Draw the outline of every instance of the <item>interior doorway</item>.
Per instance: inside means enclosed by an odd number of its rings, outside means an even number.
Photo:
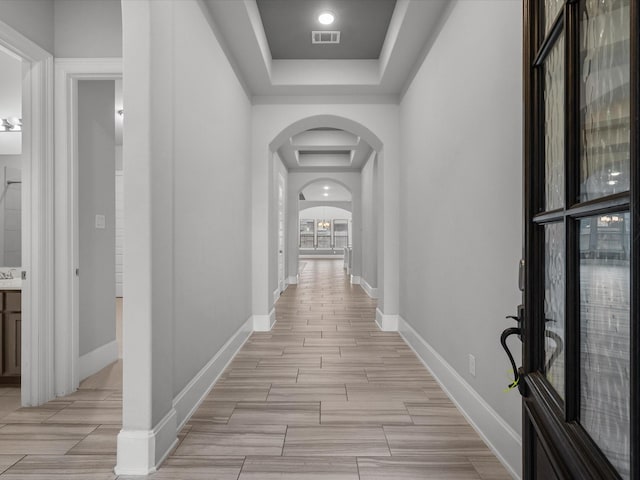
[[[56,250],[56,299],[56,395],[68,395],[78,388],[81,378],[96,372],[118,359],[119,351],[116,330],[116,170],[118,159],[117,122],[123,122],[124,112],[121,104],[116,105],[117,82],[122,79],[122,59],[65,59],[56,61],[56,193],[60,201],[56,203],[56,240],[60,248]],[[103,308],[100,313],[105,323],[92,328],[92,306],[83,302],[93,296]]]
[[[285,197],[285,181],[282,174],[278,172],[278,284],[280,293],[284,292],[286,285],[285,263],[286,259],[285,254]]]
[[[21,57],[6,49],[0,47],[0,69],[3,73],[0,79],[0,334],[0,386],[8,386],[19,387],[21,383],[22,357],[22,265],[22,169],[23,165],[22,120],[22,78],[23,62]]]
[[[116,336],[116,122],[118,115],[116,105],[116,81],[111,79],[85,79],[77,81],[77,175],[74,187],[77,191],[76,216],[78,224],[76,275],[78,279],[78,324],[79,382],[97,372],[118,358],[118,346]]]

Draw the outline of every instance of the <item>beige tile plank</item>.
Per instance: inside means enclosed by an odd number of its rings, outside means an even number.
[[[224,425],[209,425],[195,424],[176,451],[174,456],[212,456],[281,455],[287,429],[285,425],[280,426]]]
[[[412,420],[407,411],[403,402],[399,401],[376,402],[362,401],[323,401],[321,404],[321,423],[324,425],[348,425],[352,424],[367,425],[408,425],[412,424]]]
[[[8,469],[2,476],[3,480],[91,480],[116,480],[116,475],[112,472],[117,459],[112,455],[28,455]]]
[[[229,420],[229,425],[243,424],[250,425],[318,425],[320,422],[320,402],[238,402]]]
[[[429,403],[407,403],[406,407],[415,425],[469,425],[464,417],[460,412],[453,404],[445,405]]]
[[[472,427],[458,425],[430,426],[384,426],[384,431],[393,455],[398,456],[426,455],[435,453],[453,455],[474,455],[478,456],[491,455],[490,451]]]
[[[329,384],[325,385],[309,384],[299,384],[289,385],[276,384],[272,385],[271,389],[267,398],[268,402],[277,401],[318,402],[331,400],[336,401],[347,401],[345,384]]]
[[[240,456],[218,457],[191,457],[172,457],[166,460],[157,472],[147,478],[150,480],[237,480],[245,458]],[[117,480],[140,480],[140,477],[126,477],[120,476]]]
[[[498,459],[492,456],[477,457],[473,456],[468,458],[482,479],[483,480],[512,480],[512,476],[507,471],[503,465],[498,460]]]
[[[464,456],[458,457],[439,456],[421,457],[358,457],[357,461],[359,470],[360,480],[413,480],[426,479],[449,480],[481,480],[471,463]]]
[[[0,474],[16,463],[24,457],[24,455],[10,455],[0,454]]]
[[[116,455],[117,436],[121,429],[121,426],[100,426],[88,435],[71,449],[68,453],[70,454],[87,455],[103,455],[105,454]]]
[[[362,426],[343,427],[339,426],[321,426],[317,427],[288,427],[283,453],[286,456],[386,456],[390,453],[382,427]]]
[[[49,418],[45,422],[50,423],[81,424],[89,424],[93,423],[100,424],[107,424],[122,425],[122,407],[121,402],[115,401],[82,401],[76,401],[72,404]]]
[[[241,480],[359,480],[358,469],[355,457],[257,457],[248,456],[245,461],[239,479]]]

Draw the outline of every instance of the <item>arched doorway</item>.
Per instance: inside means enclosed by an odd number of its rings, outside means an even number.
[[[385,259],[384,242],[378,240],[384,233],[383,185],[382,176],[379,172],[384,156],[383,142],[374,133],[362,124],[350,119],[333,115],[318,115],[298,120],[279,132],[269,144],[270,173],[269,216],[270,220],[267,226],[268,245],[267,278],[268,292],[273,292],[273,303],[268,307],[270,324],[278,286],[280,269],[278,257],[281,251],[278,247],[278,179],[282,174],[286,179],[287,200],[286,219],[287,234],[285,263],[287,284],[296,283],[300,249],[299,194],[310,185],[317,184],[323,187],[322,182],[334,182],[341,185],[352,194],[351,212],[352,216],[351,237],[349,241],[353,249],[350,272],[352,283],[362,283],[363,261],[370,265],[366,270],[369,276],[363,284],[368,294],[379,298],[381,307],[385,304],[382,276]],[[336,253],[335,232],[323,232],[325,237],[318,240],[317,224],[314,229],[313,248],[316,254]],[[397,303],[397,283],[393,289],[387,289],[388,296],[395,297],[391,304]],[[366,239],[362,236],[364,226],[367,231]],[[254,292],[263,298],[258,289],[254,288]],[[381,308],[379,318],[384,315]]]

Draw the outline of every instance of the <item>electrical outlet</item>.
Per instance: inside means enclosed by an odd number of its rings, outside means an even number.
[[[469,373],[473,376],[475,377],[476,375],[476,360],[474,355],[470,354],[468,354]]]

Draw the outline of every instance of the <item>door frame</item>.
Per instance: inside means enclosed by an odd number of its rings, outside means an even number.
[[[278,192],[278,239],[277,243],[278,253],[278,287],[281,295],[287,287],[286,262],[286,234],[287,230],[286,219],[287,198],[286,193],[286,183],[281,171],[277,173],[278,180],[277,184]]]
[[[79,387],[79,282],[76,272],[79,255],[78,226],[78,156],[77,93],[79,80],[117,80],[123,77],[122,58],[55,58],[55,118],[56,122],[55,163],[55,257],[56,265],[55,288],[56,301],[55,310],[55,390],[57,396],[69,395]]]
[[[53,343],[54,303],[53,280],[54,266],[53,207],[53,56],[48,52],[5,23],[0,21],[0,45],[23,59],[22,109],[23,123],[23,156],[28,159],[22,166],[22,269],[26,274],[22,289],[22,336],[21,401],[23,406],[37,406],[51,399],[54,393],[54,374],[53,367],[54,347]]]

